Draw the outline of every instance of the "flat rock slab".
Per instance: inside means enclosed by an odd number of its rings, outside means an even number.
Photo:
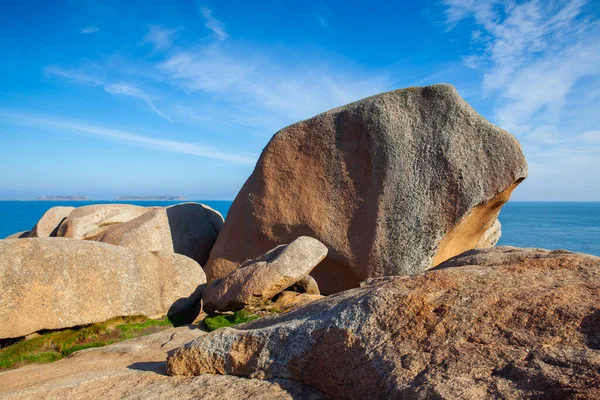
[[[359,288],[346,291],[307,304],[285,314],[215,331],[199,338],[176,351],[167,361],[168,374],[190,376],[206,373],[225,374],[265,379],[284,378],[302,382],[338,399],[393,398],[427,399],[550,398],[600,398],[600,258],[583,254],[533,249],[498,248],[473,251],[449,261],[438,269],[413,276],[376,278]]]
[[[527,176],[527,166],[521,147],[515,137],[487,121],[462,99],[452,86],[443,84],[424,87],[415,87],[379,94],[321,114],[289,126],[276,133],[263,151],[255,168],[234,201],[205,269],[208,281],[224,277],[246,260],[257,257],[274,247],[303,235],[314,237],[329,247],[328,256],[311,274],[317,281],[322,293],[329,294],[358,286],[361,281],[371,277],[414,274],[435,266],[447,259],[482,244],[493,243],[498,230],[486,240],[486,233],[494,224],[502,205],[508,200],[512,191]]]
[[[3,400],[40,399],[149,399],[228,399],[233,400],[250,399],[323,399],[323,395],[317,391],[295,382],[283,380],[266,381],[228,376],[206,375],[195,377],[170,377],[165,374],[166,357],[168,352],[206,333],[192,326],[166,329],[155,334],[103,347],[77,352],[65,359],[53,363],[41,365],[32,365],[0,373],[0,396]]]
[[[154,317],[170,314],[174,318],[183,317],[193,321],[200,311],[200,289],[206,281],[204,273],[199,264],[187,257],[176,254],[162,254],[119,247],[102,243],[62,238],[25,238],[0,241],[0,338],[20,337],[43,329],[58,329],[100,322],[116,317],[139,315]]]
[[[257,259],[248,261],[225,277],[214,281],[205,288],[203,295],[203,309],[208,313],[239,310],[247,306],[254,306],[263,304],[295,283],[305,278],[327,255],[327,248],[320,242],[313,238],[302,236],[287,245],[281,245],[273,249]]]

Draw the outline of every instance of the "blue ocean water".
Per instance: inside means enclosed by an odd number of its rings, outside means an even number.
[[[500,218],[502,225],[502,236],[498,245],[507,245],[521,247],[534,247],[550,249],[564,249],[592,254],[600,256],[600,202],[517,202],[511,201],[506,204],[501,211]],[[64,201],[55,202],[49,201],[0,201],[0,239],[14,233],[31,229],[46,210],[57,205],[78,207],[93,204],[117,203],[134,204],[145,206],[164,206],[181,203],[165,201],[138,201],[122,202],[100,201],[76,201],[72,202]],[[198,200],[222,213],[225,218],[232,201],[208,201]]]

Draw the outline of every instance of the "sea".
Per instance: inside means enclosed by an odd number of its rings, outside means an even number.
[[[600,202],[528,202],[510,201],[503,207],[499,218],[502,225],[502,235],[498,245],[555,249],[561,249],[592,254],[600,256]],[[22,231],[30,230],[45,211],[54,206],[72,206],[77,207],[94,204],[134,204],[144,206],[166,206],[181,203],[168,201],[0,201],[0,238]],[[214,201],[194,200],[205,204],[217,210],[226,217],[232,201]]]

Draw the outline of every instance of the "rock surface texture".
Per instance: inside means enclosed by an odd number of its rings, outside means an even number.
[[[348,399],[381,398],[441,399],[534,398],[600,398],[600,258],[576,253],[502,247],[473,251],[449,261],[435,270],[408,277],[386,277],[373,279],[364,286],[318,300],[282,315],[255,321],[233,328],[220,329],[197,339],[178,350],[168,358],[167,371],[170,375],[226,374],[266,379],[279,378],[292,379],[309,385],[335,398]]]
[[[474,111],[458,94],[452,86],[443,84],[424,87],[416,87],[384,93],[332,110],[285,128],[275,134],[263,152],[254,170],[235,200],[205,269],[209,281],[224,277],[246,260],[259,256],[274,247],[303,235],[314,237],[329,247],[328,257],[312,273],[323,293],[328,294],[359,286],[360,281],[370,277],[411,274],[423,271],[476,246],[496,219],[501,207],[508,199],[513,189],[527,176],[527,165],[516,137],[490,123]]]
[[[102,243],[58,238],[30,238],[0,241],[0,338],[20,337],[43,329],[57,329],[104,321],[119,316],[145,315],[151,318],[167,314],[173,306],[176,311],[174,317],[181,313],[189,313],[192,308],[199,312],[201,292],[197,289],[206,282],[203,270],[197,263],[187,257],[175,254],[165,255],[123,248]]]
[[[57,236],[57,231],[59,226],[69,215],[76,208],[72,207],[57,206],[49,209],[36,224],[30,232],[29,237],[46,237]]]
[[[299,399],[316,400],[324,398],[322,394],[299,383],[283,380],[266,381],[228,376],[207,375],[196,377],[170,377],[165,375],[166,353],[204,334],[201,330],[186,326],[167,330],[154,334],[100,348],[95,348],[77,352],[65,359],[49,364],[28,366],[0,373],[0,396],[3,400],[42,399],[48,400],[85,399],[145,399],[149,400],[170,399],[243,400],[247,399],[270,400],[284,400]]]
[[[92,239],[103,242],[124,247],[169,253],[176,253],[185,255],[204,265],[208,259],[211,250],[216,240],[224,221],[220,213],[205,205],[197,203],[184,203],[168,207],[152,209],[140,216],[127,222],[109,227]]]
[[[80,207],[72,211],[66,219],[58,226],[57,236],[62,237],[78,239],[88,239],[97,236],[99,233],[113,225],[129,221],[145,213],[148,209],[141,206],[121,204],[101,204]]]
[[[327,248],[320,242],[313,238],[302,236],[287,245],[281,245],[273,249],[257,259],[248,261],[225,277],[214,281],[205,288],[203,295],[204,310],[208,313],[239,310],[247,306],[254,306],[263,304],[290,286],[306,277],[327,255]]]

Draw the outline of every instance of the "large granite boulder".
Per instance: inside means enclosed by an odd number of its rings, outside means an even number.
[[[122,224],[112,225],[91,239],[124,247],[169,253],[173,252],[185,255],[204,265],[208,259],[209,255],[224,222],[222,215],[217,211],[205,205],[198,203],[184,203],[168,207],[151,209],[140,216]]]
[[[76,207],[55,206],[46,211],[30,232],[29,237],[46,237],[57,236],[58,227],[69,215]]]
[[[99,204],[79,207],[72,211],[68,216],[59,226],[57,230],[57,236],[61,237],[79,239],[92,239],[111,226],[129,221],[147,212],[147,208],[140,206],[124,204]]]
[[[169,357],[166,370],[170,375],[227,374],[265,379],[284,378],[299,381],[340,399],[393,398],[428,399],[547,398],[600,398],[600,258],[576,253],[502,247],[471,252],[464,257],[448,261],[437,269],[412,276],[374,278],[362,287],[346,291],[315,301],[279,316],[266,318],[231,328],[219,329],[188,344]]]
[[[287,127],[276,133],[264,150],[253,172],[233,202],[226,221],[205,269],[209,281],[224,277],[247,259],[256,257],[281,243],[287,243],[301,235],[315,237],[329,248],[328,256],[312,273],[323,293],[327,294],[358,286],[359,282],[370,277],[411,274],[425,270],[469,249],[475,248],[484,234],[494,223],[501,208],[517,185],[526,177],[527,167],[520,145],[515,137],[484,119],[463,100],[452,86],[444,84],[425,87],[416,87],[384,93],[335,109]]]
[[[0,338],[20,337],[43,329],[57,329],[99,322],[121,316],[143,315],[153,317],[169,314],[171,318],[176,319],[183,315],[189,324],[190,314],[198,315],[200,308],[201,289],[206,281],[202,268],[190,258],[176,254],[162,254],[123,248],[102,243],[60,238],[31,238],[0,241]]]
[[[327,248],[316,239],[308,237],[299,237],[290,244],[278,246],[257,259],[248,261],[225,277],[214,281],[205,288],[203,295],[204,311],[209,313],[239,310],[247,306],[257,306],[265,303],[282,291],[305,278],[327,255]]]

